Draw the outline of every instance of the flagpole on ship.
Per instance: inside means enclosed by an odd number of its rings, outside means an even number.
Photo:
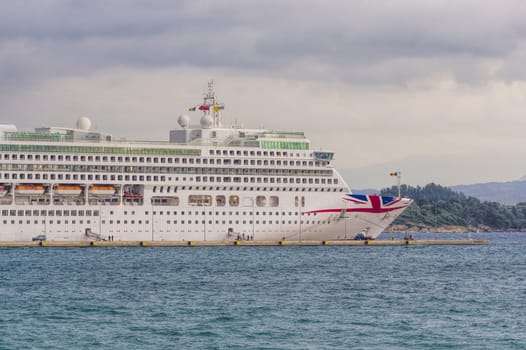
[[[398,196],[400,199],[401,195],[401,172],[399,169],[398,171],[391,173],[390,172],[390,176],[396,176],[397,178]]]
[[[401,195],[401,171],[398,170],[397,173],[397,178],[398,192],[398,196],[400,199]]]

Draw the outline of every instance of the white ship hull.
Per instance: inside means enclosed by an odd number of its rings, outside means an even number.
[[[161,241],[196,240],[208,240],[212,241],[241,239],[248,240],[323,240],[352,239],[361,234],[373,240],[412,202],[406,198],[393,207],[376,212],[365,205],[359,208],[346,207],[342,198],[330,193],[323,196],[318,195],[316,200],[320,205],[306,208],[292,207],[253,207],[249,196],[239,195],[246,205],[237,207],[197,206],[148,206],[130,205],[38,206],[32,205],[16,206],[17,210],[24,212],[26,216],[4,221],[0,235],[0,241],[26,241],[39,234],[45,234],[48,240],[68,240],[73,241],[92,240],[92,236],[86,236],[87,229],[105,238],[111,236],[115,240]],[[286,197],[281,197],[281,201],[286,201]],[[51,211],[54,216],[47,216]],[[290,203],[294,201],[292,194]],[[44,210],[46,216],[42,216]]]

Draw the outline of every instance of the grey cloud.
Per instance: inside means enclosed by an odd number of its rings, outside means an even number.
[[[0,81],[12,83],[51,76],[83,74],[113,66],[151,67],[168,66],[221,67],[228,69],[239,69],[301,79],[335,79],[374,83],[400,84],[442,71],[450,72],[460,80],[477,83],[489,79],[494,72],[488,72],[485,60],[507,60],[523,44],[526,31],[526,12],[521,2],[508,0],[496,3],[472,1],[382,1],[378,2],[360,1],[345,2],[333,1],[187,1],[58,1],[4,2],[0,6]]]

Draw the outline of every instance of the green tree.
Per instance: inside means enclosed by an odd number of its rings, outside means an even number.
[[[404,196],[414,199],[414,203],[398,217],[394,224],[400,225],[432,228],[438,226],[451,225],[469,227],[487,227],[493,230],[520,230],[526,228],[526,202],[511,206],[504,205],[494,202],[483,202],[473,197],[468,197],[463,194],[437,184],[431,183],[423,187],[418,186],[414,187],[406,185],[401,186],[401,191]],[[393,187],[381,190],[381,195],[388,196],[397,196],[398,190],[394,185]]]

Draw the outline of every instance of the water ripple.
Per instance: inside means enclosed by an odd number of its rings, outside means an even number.
[[[54,349],[152,349],[165,348],[258,349],[449,349],[526,349],[526,262],[523,258],[524,233],[486,234],[491,246],[331,247],[255,247],[44,249],[0,249],[0,349],[29,348]],[[419,233],[416,238],[430,238]]]

